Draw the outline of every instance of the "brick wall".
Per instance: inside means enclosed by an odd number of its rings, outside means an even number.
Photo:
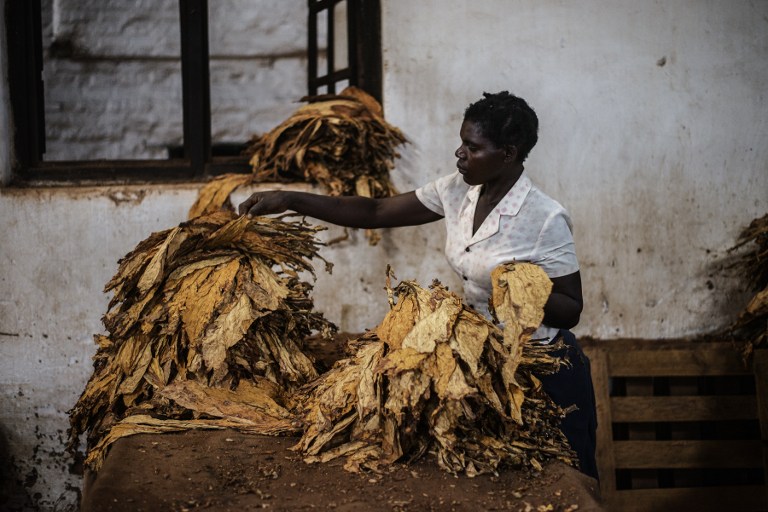
[[[46,0],[43,4],[44,62],[47,144],[45,160],[145,158],[166,158],[168,146],[182,144],[182,126],[179,17],[177,0]],[[293,103],[306,93],[306,3],[302,0],[216,0],[209,2],[209,27],[212,127],[213,142],[244,142],[252,135],[269,129],[287,117],[295,107]]]

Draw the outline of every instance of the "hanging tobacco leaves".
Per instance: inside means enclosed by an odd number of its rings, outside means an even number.
[[[331,370],[305,387],[306,397],[301,406],[305,427],[304,435],[295,448],[303,453],[307,462],[323,462],[345,456],[345,468],[354,471],[364,467],[371,469],[402,459],[415,459],[430,451],[445,470],[469,474],[493,473],[503,466],[540,470],[544,461],[553,457],[575,465],[573,454],[558,426],[563,413],[542,390],[536,375],[555,373],[563,362],[550,354],[563,345],[548,346],[529,341],[543,317],[543,307],[551,290],[551,282],[541,268],[528,264],[501,267],[493,273],[494,292],[492,297],[495,313],[504,326],[502,331],[437,282],[427,290],[408,280],[393,289],[387,285],[393,307],[377,328],[359,339],[356,356],[339,361]]]
[[[768,213],[762,217],[755,219],[740,234],[736,245],[730,250],[734,251],[741,248],[747,248],[746,252],[742,253],[734,265],[742,273],[750,289],[756,293],[734,323],[729,327],[728,332],[731,337],[742,344],[741,351],[745,360],[749,359],[755,349],[768,346]]]
[[[289,118],[266,134],[252,138],[245,153],[250,156],[251,175],[229,174],[218,177],[204,186],[189,213],[190,218],[224,208],[232,209],[229,199],[230,194],[240,186],[258,182],[301,182],[316,183],[325,187],[330,196],[353,195],[368,197],[388,197],[396,193],[388,175],[399,155],[396,148],[407,140],[400,130],[385,121],[381,105],[372,97],[360,89],[350,86],[337,95],[327,95],[305,98],[309,103],[298,108]],[[369,241],[375,245],[379,236],[368,230]]]
[[[386,197],[395,194],[388,172],[394,167],[394,161],[399,155],[394,147],[407,142],[401,131],[384,120],[381,106],[370,95],[355,87],[348,87],[338,95],[328,95],[309,98],[310,103],[301,107],[287,120],[264,136],[253,139],[247,151],[251,156],[250,164],[258,181],[303,181],[322,184],[328,187],[330,195],[356,195],[368,197]]]
[[[108,334],[95,336],[98,344],[93,373],[75,407],[70,412],[70,450],[76,451],[80,435],[87,432],[88,464],[97,470],[110,444],[123,435],[193,428],[237,428],[269,434],[297,432],[300,427],[291,413],[292,403],[289,391],[318,377],[313,361],[302,350],[303,340],[314,331],[330,334],[336,328],[313,310],[309,284],[300,280],[299,271],[314,272],[309,260],[318,256],[319,245],[314,236],[319,229],[305,224],[262,217],[251,220],[225,212],[199,217],[168,230],[152,234],[119,262],[119,270],[104,290],[115,294],[103,319]]]

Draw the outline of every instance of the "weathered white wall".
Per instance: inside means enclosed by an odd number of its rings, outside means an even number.
[[[387,117],[417,140],[420,152],[410,179],[419,183],[453,170],[463,108],[487,91],[509,90],[527,99],[540,116],[540,139],[526,167],[534,181],[571,210],[583,275],[586,306],[578,332],[600,337],[673,337],[704,332],[720,326],[744,303],[733,299],[733,283],[708,267],[732,245],[740,229],[768,210],[768,106],[765,92],[768,85],[768,2],[715,0],[637,1],[534,1],[395,0],[384,2],[385,98]]]
[[[386,116],[413,140],[392,177],[402,191],[452,171],[463,108],[486,91],[508,89],[530,100],[541,120],[540,141],[526,166],[536,182],[572,210],[584,278],[586,306],[578,334],[602,337],[672,337],[706,332],[725,324],[741,305],[735,282],[712,268],[748,221],[766,212],[768,201],[765,89],[768,84],[768,2],[680,0],[674,2],[585,0],[578,2],[423,0],[383,2]],[[181,223],[196,194],[195,185],[0,190],[0,407],[0,458],[6,446],[15,478],[43,509],[64,510],[74,502],[79,479],[67,473],[68,458],[61,452],[67,425],[66,411],[73,405],[91,372],[92,334],[99,333],[108,298],[100,290],[117,268],[117,259],[152,232]],[[387,231],[379,247],[369,247],[359,231],[323,253],[337,265],[332,276],[325,275],[319,263],[315,300],[317,307],[346,331],[374,327],[385,311],[384,268],[390,262],[401,279],[415,278],[426,284],[436,276],[457,290],[461,286],[442,260],[443,225]],[[269,128],[294,108],[289,102],[304,94],[305,66],[282,27],[298,15],[296,30],[303,30],[304,14],[284,14],[285,3],[305,5],[303,0],[244,2],[237,9],[272,7],[238,17],[251,20],[278,19],[272,30],[248,23],[223,35],[267,33],[272,49],[255,49],[254,54],[274,53],[274,59],[214,63],[223,99],[213,104],[258,108],[240,117],[231,114],[232,138],[253,118]],[[123,65],[109,64],[113,82],[96,80],[108,63],[92,62],[94,92],[108,105],[121,105],[112,95]],[[73,39],[93,53],[130,52],[133,45],[115,46],[106,35],[82,40],[83,29]],[[135,141],[168,111],[148,108],[133,125],[137,134],[114,139]],[[0,173],[8,174],[7,104],[3,101],[0,111]],[[100,29],[86,8],[75,23],[59,11],[58,28],[69,23]],[[79,118],[62,119],[61,133],[70,137]],[[146,91],[128,87],[125,103],[146,97]],[[78,92],[59,88],[60,102],[75,101]],[[69,64],[49,79],[62,88]],[[123,27],[137,46],[146,42],[129,31],[137,25],[128,22]],[[343,231],[335,227],[322,235],[327,241]],[[90,2],[68,2],[73,6],[93,7]],[[6,95],[6,81],[1,82],[0,99]],[[158,59],[159,75],[168,62]],[[161,10],[169,2],[151,2]]]

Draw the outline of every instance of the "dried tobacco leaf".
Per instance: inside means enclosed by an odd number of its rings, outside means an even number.
[[[331,196],[352,195],[367,197],[387,197],[397,194],[388,175],[399,155],[395,147],[408,142],[401,131],[384,120],[382,108],[374,98],[358,88],[350,86],[337,95],[328,95],[306,98],[310,102],[298,108],[289,118],[266,134],[252,139],[246,153],[250,157],[251,175],[229,174],[217,177],[204,186],[189,213],[190,218],[222,209],[233,210],[229,198],[232,192],[243,185],[259,182],[299,182],[317,183],[325,187]],[[381,238],[374,230],[367,230],[366,235],[373,246]]]
[[[262,137],[254,139],[248,151],[254,172],[259,180],[300,180],[319,183],[328,187],[330,195],[361,195],[367,197],[385,197],[395,194],[389,178],[389,172],[394,166],[394,160],[399,156],[394,147],[407,142],[400,130],[385,121],[380,106],[373,98],[358,88],[348,87],[338,95],[329,95],[311,98],[312,102],[302,106],[286,121]]]
[[[745,282],[755,294],[733,323],[722,334],[732,339],[739,347],[745,363],[749,362],[755,349],[768,348],[768,214],[753,220],[747,228],[743,229],[738,238],[737,243],[730,251],[747,248],[731,266],[741,272]]]
[[[253,176],[248,174],[226,174],[215,177],[202,187],[198,193],[198,197],[189,211],[188,216],[189,220],[202,215],[213,213],[220,210],[234,211],[234,208],[230,201],[231,194],[241,186],[249,184],[253,182]]]
[[[118,271],[105,288],[115,294],[103,319],[108,335],[95,337],[99,347],[94,358],[94,371],[75,407],[70,412],[70,450],[76,450],[81,433],[88,433],[89,459],[96,469],[110,443],[122,435],[155,429],[167,428],[161,421],[170,421],[174,428],[208,428],[212,425],[233,425],[267,434],[297,432],[300,426],[289,411],[292,403],[288,392],[317,377],[318,373],[311,358],[303,351],[303,340],[314,331],[330,333],[336,328],[313,310],[309,284],[300,280],[300,271],[315,273],[309,261],[318,256],[317,227],[269,218],[247,219],[225,211],[196,218],[177,227],[152,235],[120,261]],[[155,417],[152,422],[131,420],[134,415]],[[186,421],[191,417],[202,421],[183,423],[194,427],[181,427],[173,421]]]
[[[328,372],[305,387],[306,396],[301,407],[306,430],[295,448],[304,454],[306,462],[321,462],[344,456],[346,469],[375,468],[405,458],[414,459],[430,451],[445,470],[473,475],[496,472],[502,465],[539,470],[542,462],[553,457],[575,465],[575,458],[558,426],[563,413],[542,390],[535,374],[555,373],[563,362],[552,354],[563,345],[548,346],[531,342],[530,335],[540,323],[552,284],[543,271],[532,264],[519,264],[498,269],[493,275],[495,311],[504,322],[504,331],[461,302],[460,298],[435,282],[429,291],[408,280],[390,291],[393,307],[378,327],[357,342],[360,347],[355,356],[340,361]]]

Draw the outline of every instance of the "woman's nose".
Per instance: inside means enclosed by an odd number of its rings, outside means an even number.
[[[462,150],[462,146],[460,146],[460,147],[456,149],[455,154],[456,157],[460,159],[463,159],[464,157],[464,153]]]

